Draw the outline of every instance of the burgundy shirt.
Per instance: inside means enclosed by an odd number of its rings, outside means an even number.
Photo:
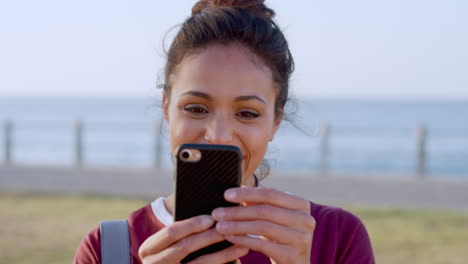
[[[311,250],[311,263],[318,264],[375,264],[373,252],[368,234],[362,222],[357,217],[343,209],[311,203],[311,215],[316,219],[316,228],[314,232],[313,244]],[[138,256],[138,250],[140,246],[148,237],[164,228],[164,224],[157,219],[152,210],[151,205],[147,205],[131,214],[128,218],[130,243],[131,243],[131,264],[142,263]],[[82,240],[76,252],[74,260],[74,264],[100,264],[100,233],[99,228],[95,228]],[[269,258],[261,253],[257,252],[251,250],[247,255],[241,258],[242,264],[270,264]]]

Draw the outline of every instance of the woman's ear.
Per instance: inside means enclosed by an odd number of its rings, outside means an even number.
[[[162,93],[162,104],[163,116],[166,122],[168,122],[169,117],[168,112],[169,103],[169,99],[164,91]]]

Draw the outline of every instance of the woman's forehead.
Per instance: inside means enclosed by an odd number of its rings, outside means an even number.
[[[241,68],[245,68],[258,71],[265,71],[265,73],[271,75],[271,69],[269,69],[259,56],[258,56],[246,46],[236,42],[227,44],[217,43],[211,44],[203,48],[184,58],[179,66],[190,61],[200,67],[214,66],[216,67],[220,65],[228,67],[232,69]]]
[[[264,94],[263,96],[270,97],[268,94],[275,92],[272,74],[268,67],[255,61],[254,56],[248,49],[238,45],[211,45],[198,53],[183,60],[178,67],[177,73],[173,76],[172,83],[172,89],[177,90],[170,93],[182,94],[190,90],[198,90],[206,93],[233,92],[233,94],[250,94],[255,93]]]

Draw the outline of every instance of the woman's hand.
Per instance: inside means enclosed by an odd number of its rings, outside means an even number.
[[[139,256],[143,264],[147,264],[151,263],[177,264],[189,254],[197,250],[218,242],[225,240],[225,237],[220,234],[212,227],[214,222],[211,216],[205,215],[195,217],[181,221],[176,222],[171,225],[166,227],[149,237],[139,248]],[[193,264],[209,263],[220,264],[235,260],[248,253],[248,248],[240,246],[232,246],[223,250],[210,254],[199,257],[188,263]]]
[[[260,187],[258,188],[245,187],[241,188],[236,188],[226,191],[225,196],[226,200],[237,203],[241,203],[247,206],[223,208],[218,208],[213,211],[212,215],[215,221],[218,221],[216,228],[220,234],[225,235],[226,239],[236,245],[246,247],[264,254],[269,257],[272,263],[279,264],[303,264],[310,263],[310,258],[313,235],[315,228],[315,220],[310,214],[310,203],[302,198],[273,189]],[[259,238],[253,237],[248,235],[260,236]]]

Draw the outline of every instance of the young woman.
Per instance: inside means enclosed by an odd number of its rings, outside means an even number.
[[[232,242],[233,246],[218,252],[198,258],[189,263],[225,263],[231,261],[244,264],[251,263],[301,264],[310,263],[322,264],[335,263],[374,263],[372,248],[365,228],[358,218],[341,209],[320,205],[271,188],[257,187],[256,172],[262,163],[268,144],[274,137],[284,116],[284,107],[288,99],[288,81],[293,69],[293,60],[285,37],[272,19],[274,12],[265,6],[262,0],[201,0],[192,8],[192,16],[185,21],[172,44],[168,53],[163,94],[163,114],[168,126],[172,151],[181,143],[197,143],[234,145],[240,148],[243,154],[242,171],[242,188],[229,189],[225,194],[226,200],[245,206],[215,209],[211,215],[204,215],[173,223],[172,218],[174,196],[160,197],[151,204],[132,213],[128,218],[131,246],[132,263],[153,263],[176,264],[190,253],[211,244],[225,240]],[[89,233],[82,241],[75,257],[75,263],[100,263],[100,232],[98,228]]]

